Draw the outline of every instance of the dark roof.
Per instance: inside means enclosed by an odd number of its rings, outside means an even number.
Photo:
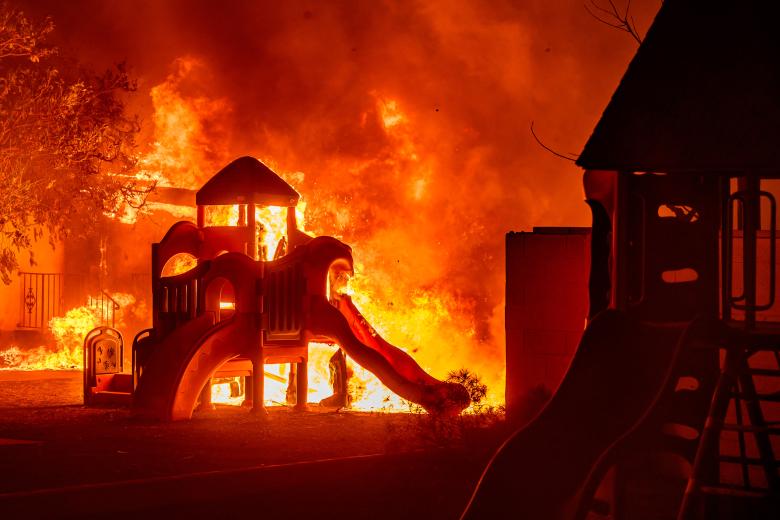
[[[699,172],[780,170],[780,35],[772,3],[759,0],[667,0],[663,4],[654,22],[577,161],[583,168],[637,171],[695,171]]]
[[[246,156],[235,160],[226,166],[211,178],[196,194],[196,205],[229,205],[241,203],[254,203],[267,206],[280,206],[287,207],[296,205],[300,195],[288,184],[269,168],[253,157]]]

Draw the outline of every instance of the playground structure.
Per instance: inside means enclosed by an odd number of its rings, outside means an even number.
[[[120,361],[106,362],[109,349],[121,361],[123,339],[105,328],[91,332],[85,340],[85,403],[128,401],[139,415],[162,420],[188,419],[199,401],[202,407],[210,404],[210,383],[213,377],[245,377],[246,403],[257,413],[264,413],[264,364],[291,363],[288,398],[297,410],[306,410],[308,342],[336,343],[346,355],[374,374],[392,391],[432,413],[448,414],[459,413],[470,403],[464,386],[436,380],[421,369],[408,354],[383,340],[370,326],[347,295],[338,293],[338,280],[353,273],[351,248],[332,237],[311,237],[297,228],[295,209],[300,196],[276,174],[253,157],[241,157],[220,170],[196,193],[197,223],[184,221],[174,224],[160,242],[152,245],[152,328],[137,333],[132,344],[132,373],[124,374]],[[286,227],[272,254],[265,240],[268,225],[257,220],[256,209],[272,206],[286,210]],[[213,206],[238,206],[237,225],[210,225],[208,215]],[[196,264],[182,273],[174,267],[184,257],[194,259]]]
[[[780,514],[780,467],[776,454],[780,447],[780,316],[777,305],[777,195],[780,191],[780,155],[778,151],[778,35],[758,2],[711,3],[669,0],[663,6],[576,164],[584,168],[584,192],[592,213],[588,324],[559,388],[538,415],[508,438],[489,463],[462,518],[560,518],[778,518]],[[560,294],[549,295],[561,309]]]

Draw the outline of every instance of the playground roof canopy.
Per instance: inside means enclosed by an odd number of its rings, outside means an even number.
[[[771,3],[758,0],[667,0],[663,4],[645,38],[577,161],[582,168],[630,171],[689,172],[755,172],[780,170],[780,33]]]
[[[279,206],[286,207],[295,206],[299,199],[299,194],[288,184],[273,171],[254,157],[244,156],[233,161],[213,176],[196,194],[196,205],[228,205],[252,203],[265,206]]]

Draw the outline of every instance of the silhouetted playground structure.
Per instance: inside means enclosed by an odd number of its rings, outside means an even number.
[[[592,213],[589,322],[561,385],[537,416],[511,436],[492,459],[462,518],[466,519],[653,518],[779,518],[780,484],[777,455],[780,426],[780,317],[776,305],[777,197],[780,181],[780,37],[766,4],[758,2],[713,2],[666,0],[577,162],[584,170],[584,189]],[[646,475],[664,460],[667,465],[653,479]],[[566,299],[564,294],[549,294],[549,298]]]

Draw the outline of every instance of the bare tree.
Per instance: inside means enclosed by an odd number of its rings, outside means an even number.
[[[569,152],[565,152],[561,153],[556,151],[542,142],[542,141],[537,135],[534,129],[534,121],[531,121],[530,126],[530,131],[537,144],[550,153],[560,158],[570,161],[575,162],[579,156],[577,154]]]
[[[642,40],[636,28],[636,24],[633,17],[630,13],[631,0],[626,1],[625,9],[621,12],[616,5],[613,0],[607,0],[608,7],[601,6],[596,0],[590,0],[590,7],[588,3],[584,4],[586,11],[597,20],[609,26],[627,32],[638,44],[642,44]]]
[[[596,0],[590,0],[590,4],[584,4],[585,10],[594,18],[600,22],[611,27],[624,31],[632,37],[638,44],[642,44],[642,38],[639,34],[633,17],[630,13],[631,0],[627,0],[624,10],[621,12],[616,5],[613,0],[607,0],[608,7],[601,6]],[[534,129],[534,123],[532,120],[530,126],[530,131],[537,144],[550,153],[560,158],[570,161],[576,161],[579,155],[566,152],[562,153],[555,150],[548,146],[539,138]]]
[[[134,164],[134,139],[139,129],[137,118],[127,116],[120,94],[135,91],[135,86],[122,63],[102,74],[96,74],[59,55],[58,50],[46,44],[46,38],[55,27],[49,18],[37,24],[29,21],[22,12],[0,3],[0,279],[8,285],[14,271],[18,269],[18,255],[26,251],[33,262],[31,246],[48,230],[52,244],[71,233],[86,231],[84,225],[98,221],[94,216],[113,211],[123,204],[141,206],[154,183],[139,182],[130,174]]]

